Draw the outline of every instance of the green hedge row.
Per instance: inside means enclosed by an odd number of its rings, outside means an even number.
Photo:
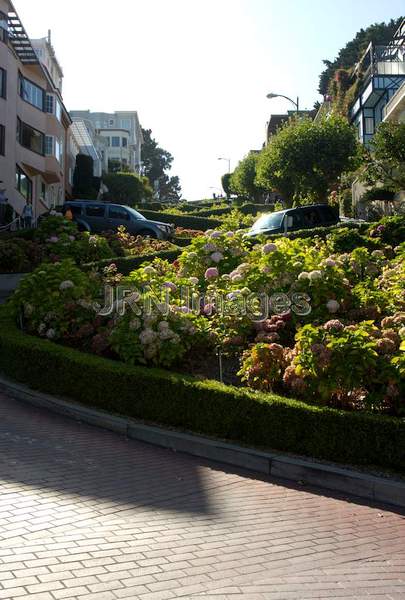
[[[173,223],[177,226],[190,229],[205,231],[209,229],[214,229],[220,226],[221,220],[204,217],[200,217],[185,215],[176,215],[140,209],[140,212],[148,219],[168,223]]]
[[[255,216],[259,213],[273,212],[273,207],[270,205],[261,204],[247,203],[239,207],[239,209],[243,214],[247,215],[251,215]]]
[[[68,397],[87,405],[145,421],[239,442],[252,446],[290,452],[343,463],[381,466],[400,471],[405,471],[405,420],[381,416],[316,407],[270,394],[257,393],[209,381],[198,381],[188,376],[157,369],[130,366],[61,346],[49,341],[29,336],[20,331],[11,318],[7,307],[0,307],[0,373],[40,391]]]
[[[339,224],[327,227],[322,227],[307,229],[305,229],[289,232],[286,234],[275,234],[266,236],[266,239],[272,240],[273,239],[278,239],[281,237],[287,237],[291,239],[303,238],[302,239],[308,238],[319,237],[325,239],[327,235],[343,227],[356,230],[360,233],[364,233],[370,225],[369,223],[347,223],[341,222]]]
[[[87,271],[94,269],[99,270],[114,263],[117,267],[118,271],[124,275],[128,275],[132,271],[137,268],[146,261],[150,262],[157,258],[167,260],[170,262],[174,261],[181,253],[180,247],[173,250],[169,250],[147,255],[118,257],[101,260],[81,265],[81,268]]]
[[[176,237],[173,239],[173,243],[178,246],[183,247],[190,245],[190,242],[191,244],[193,238],[183,237]]]

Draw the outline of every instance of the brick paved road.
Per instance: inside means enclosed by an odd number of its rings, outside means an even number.
[[[341,598],[394,599],[405,598],[405,517],[390,509],[363,505],[352,499],[335,497],[318,490],[297,487],[254,477],[246,473],[143,444],[30,407],[0,395],[0,599],[58,600],[63,599],[93,600],[190,598],[194,600],[252,600],[322,598]]]

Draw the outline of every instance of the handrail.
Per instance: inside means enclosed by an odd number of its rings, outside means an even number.
[[[20,222],[20,218],[22,217],[18,217],[6,225],[4,226],[0,226],[0,231],[3,230],[5,230],[11,227],[11,225],[12,225],[17,222]]]

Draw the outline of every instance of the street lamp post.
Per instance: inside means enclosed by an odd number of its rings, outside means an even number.
[[[295,106],[297,114],[299,111],[299,99],[298,95],[297,98],[296,102],[292,99],[284,95],[275,93],[270,93],[265,96],[269,99],[280,97],[288,100]]]
[[[218,157],[218,160],[223,160],[228,162],[228,173],[231,173],[231,162],[230,158],[220,157]]]

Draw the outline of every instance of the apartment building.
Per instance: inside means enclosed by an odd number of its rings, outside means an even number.
[[[405,80],[405,18],[388,45],[380,46],[370,43],[367,49],[353,71],[352,82],[361,82],[358,93],[350,109],[350,119],[357,129],[359,141],[367,146],[371,140],[378,125],[385,119],[385,108]]]
[[[66,191],[70,196],[73,179],[70,156],[72,147],[69,129],[71,122],[69,114],[64,106],[61,94],[63,73],[56,59],[49,37],[32,42],[29,38],[11,0],[0,0],[0,186],[17,216],[22,214],[25,203],[32,203],[34,218],[53,207],[64,202]]]
[[[104,172],[113,172],[128,169],[139,174],[141,167],[141,147],[143,142],[142,131],[137,112],[135,111],[117,111],[113,113],[96,112],[92,112],[88,110],[74,110],[69,113],[73,121],[83,121],[88,127],[89,131],[95,131],[96,146],[100,153]]]

